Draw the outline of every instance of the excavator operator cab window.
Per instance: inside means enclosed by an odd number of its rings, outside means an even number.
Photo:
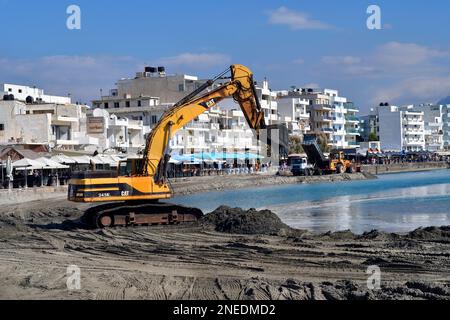
[[[131,160],[123,161],[122,160],[119,164],[119,176],[131,176],[132,172],[132,164],[133,160],[129,159]]]
[[[143,160],[141,159],[127,159],[127,161],[121,161],[119,164],[119,176],[135,176],[141,174],[139,173],[141,166]]]

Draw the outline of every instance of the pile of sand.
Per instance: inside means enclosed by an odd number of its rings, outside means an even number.
[[[269,210],[264,210],[258,211],[255,209],[245,210],[238,208],[232,208],[225,206],[221,206],[214,211],[204,216],[202,220],[202,224],[213,226],[216,231],[220,232],[236,234],[247,234],[252,235],[256,234],[261,235],[276,235],[285,234],[294,231],[290,227],[283,223],[279,217],[276,214]]]
[[[413,231],[408,234],[407,237],[411,239],[420,240],[433,241],[446,243],[450,243],[450,226],[444,226],[440,227],[434,227],[420,228]]]

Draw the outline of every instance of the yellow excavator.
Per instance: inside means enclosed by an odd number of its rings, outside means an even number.
[[[138,159],[129,159],[119,163],[118,171],[90,171],[74,173],[69,183],[68,196],[69,201],[90,203],[109,202],[89,208],[83,217],[83,221],[91,227],[102,228],[117,226],[149,225],[156,224],[173,224],[196,221],[204,214],[198,209],[162,203],[158,200],[169,199],[174,195],[167,177],[167,170],[170,159],[170,150],[169,143],[175,133],[197,117],[226,98],[231,97],[238,102],[250,127],[259,134],[259,130],[265,128],[264,114],[257,97],[252,73],[247,67],[240,65],[232,65],[229,69],[204,84],[166,111],[148,136],[143,157]]]

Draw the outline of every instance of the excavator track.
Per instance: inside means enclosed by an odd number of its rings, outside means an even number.
[[[108,203],[89,208],[82,217],[82,222],[91,228],[129,227],[135,226],[156,225],[170,225],[197,221],[203,216],[203,212],[199,209],[186,207],[178,205],[157,202],[135,203],[124,202],[120,203]]]

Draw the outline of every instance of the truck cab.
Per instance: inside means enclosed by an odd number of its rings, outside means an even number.
[[[306,157],[297,157],[299,158],[295,158],[291,159],[291,171],[294,176],[302,176],[300,175],[308,176],[313,175],[314,171],[314,167],[308,163],[308,161]]]

